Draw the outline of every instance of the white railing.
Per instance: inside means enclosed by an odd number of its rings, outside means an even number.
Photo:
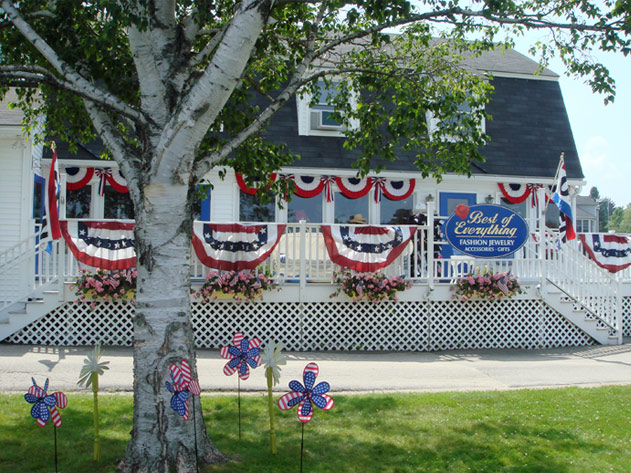
[[[549,253],[545,262],[547,280],[556,286],[578,303],[592,315],[620,334],[621,330],[621,312],[620,281],[613,275],[595,264],[573,245],[562,245],[560,250]]]
[[[37,289],[48,285],[57,280],[59,274],[66,274],[61,270],[65,267],[60,265],[60,251],[65,251],[65,245],[61,239],[54,242],[38,242],[38,235],[34,234],[23,240],[12,247],[0,253],[0,308],[4,308],[27,297]]]

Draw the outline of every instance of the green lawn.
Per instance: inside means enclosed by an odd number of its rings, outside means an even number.
[[[585,389],[527,390],[503,392],[369,395],[353,396],[333,396],[336,406],[328,413],[317,409],[312,421],[305,426],[305,473],[356,472],[445,472],[594,473],[631,471],[631,386]],[[202,399],[208,432],[219,448],[234,461],[224,465],[202,470],[206,472],[290,472],[299,470],[300,426],[295,411],[276,411],[279,454],[274,456],[269,453],[266,398],[262,395],[242,397],[242,440],[238,441],[236,396],[207,396]],[[126,445],[131,424],[131,396],[107,395],[101,397],[101,431],[103,458],[97,465],[92,461],[91,396],[70,394],[68,407],[62,411],[64,425],[58,432],[61,473],[112,472]],[[39,429],[29,414],[29,406],[20,395],[3,395],[0,400],[0,472],[52,472],[53,435],[51,426]]]

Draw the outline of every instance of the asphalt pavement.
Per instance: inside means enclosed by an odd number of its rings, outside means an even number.
[[[301,379],[304,366],[309,362],[316,362],[321,370],[319,378],[331,384],[334,393],[471,391],[580,386],[622,385],[631,384],[631,343],[618,346],[600,346],[535,350],[501,349],[406,353],[356,352],[287,352],[288,364],[282,368],[281,381],[274,389],[279,392],[286,391],[290,379]],[[84,390],[76,384],[85,356],[93,347],[52,347],[48,346],[0,344],[0,392],[25,392],[34,377],[41,386],[45,378],[50,378],[52,388],[66,392]],[[109,361],[109,369],[100,379],[101,391],[131,392],[133,379],[132,348],[106,347],[103,361]],[[226,361],[219,356],[218,350],[198,350],[197,363],[200,384],[204,392],[234,392],[238,388],[236,375],[227,377],[221,372]],[[267,390],[263,368],[253,370],[249,379],[241,383],[241,390],[254,392]]]

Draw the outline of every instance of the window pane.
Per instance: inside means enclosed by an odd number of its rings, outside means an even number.
[[[104,201],[104,218],[109,219],[134,219],[133,205],[129,193],[120,193],[110,186],[108,184],[105,188]]]
[[[90,210],[92,186],[87,185],[77,190],[66,190],[66,218],[90,218]]]
[[[44,196],[43,192],[45,187],[43,183],[35,181],[34,184],[33,207],[33,217],[39,224],[43,216]]]
[[[389,199],[384,195],[380,204],[381,224],[406,224],[410,222],[410,220],[413,208],[413,197],[411,196],[404,200],[394,201]]]
[[[260,198],[256,195],[252,195],[240,192],[240,208],[239,217],[240,221],[249,222],[275,222],[275,205],[273,197],[270,202],[264,203],[260,202]]]
[[[350,219],[357,214],[361,214],[366,220],[368,215],[369,197],[370,193],[359,199],[352,199],[348,198],[339,192],[335,192],[334,202],[335,206],[334,219],[334,223],[349,223]]]
[[[288,222],[298,222],[301,220],[305,220],[309,223],[322,223],[322,197],[321,195],[311,198],[304,198],[294,195],[291,200],[287,205]]]
[[[519,214],[522,218],[527,219],[527,203],[530,202],[530,199],[526,199],[526,200],[520,203],[515,204],[510,202],[502,196],[501,202],[502,206],[506,207]]]
[[[448,197],[447,202],[447,207],[448,211],[446,216],[451,216],[454,212],[456,207],[460,204],[469,205],[469,200],[466,198],[460,198]]]

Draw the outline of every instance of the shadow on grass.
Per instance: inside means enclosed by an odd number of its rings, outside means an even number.
[[[326,412],[316,409],[313,420],[305,426],[304,473],[342,472],[357,473],[410,473],[414,472],[441,473],[479,472],[542,473],[567,473],[592,470],[581,468],[581,462],[600,464],[594,457],[607,457],[616,450],[598,441],[586,440],[572,428],[505,416],[499,419],[487,415],[486,407],[463,418],[453,418],[449,402],[439,404],[410,402],[408,397],[337,397],[334,411]],[[267,411],[260,408],[266,399],[249,399],[242,407],[242,439],[238,441],[236,400],[225,399],[213,400],[212,407],[205,412],[209,434],[222,451],[238,461],[224,465],[206,468],[204,472],[225,472],[254,473],[299,471],[301,425],[294,410],[280,413],[277,409],[277,438],[279,454],[275,456],[270,454]]]
[[[92,402],[91,397],[78,398],[73,396],[69,400],[68,406],[60,412],[62,419],[62,426],[57,429],[58,465],[60,473],[65,471],[102,473],[115,471],[116,465],[124,453],[132,423],[132,401],[130,397],[114,396],[101,396],[99,406],[101,411],[100,426],[101,460],[97,462],[93,462],[93,431]],[[23,410],[18,409],[9,417],[0,415],[0,472],[28,471],[30,473],[42,473],[54,471],[54,429],[50,420],[45,427],[39,427],[30,415],[31,404],[27,403],[21,395],[10,395],[2,398],[2,404],[23,405]],[[24,470],[26,452],[29,456],[27,460],[28,470]],[[9,411],[0,405],[0,411],[5,412]]]

